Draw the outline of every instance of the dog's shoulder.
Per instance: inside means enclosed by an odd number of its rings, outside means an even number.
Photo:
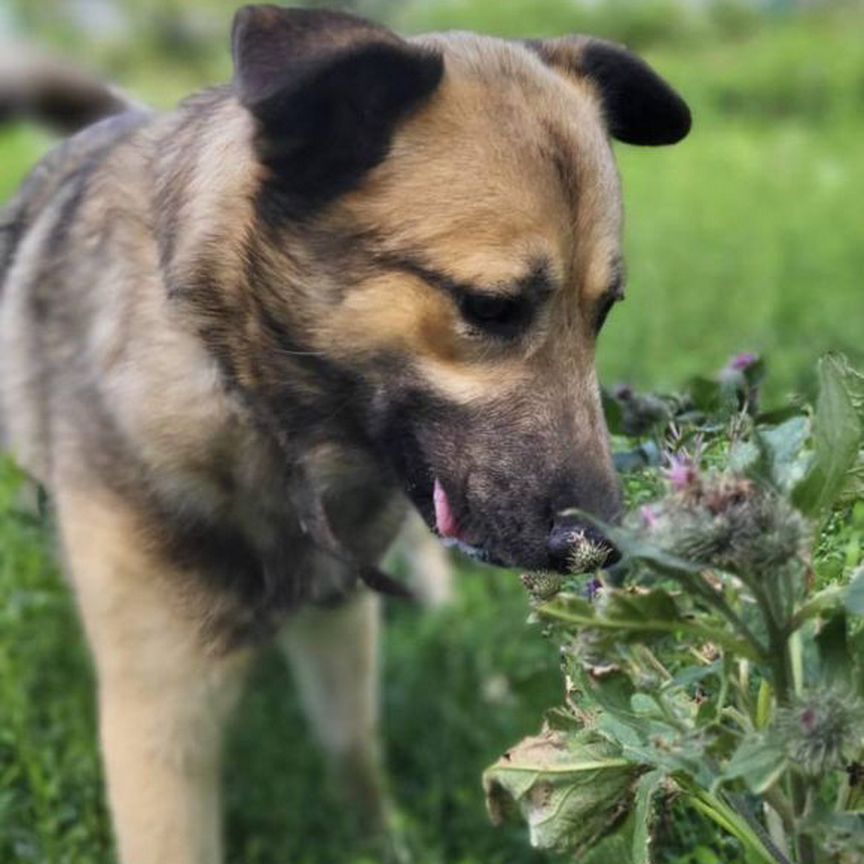
[[[154,115],[146,110],[132,110],[101,120],[62,142],[48,153],[32,170],[13,199],[0,212],[0,285],[2,285],[14,259],[20,242],[37,219],[58,201],[59,193],[68,187],[83,188],[86,179],[115,147],[150,121]]]

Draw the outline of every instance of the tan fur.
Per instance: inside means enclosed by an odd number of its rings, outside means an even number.
[[[379,633],[380,599],[364,592],[340,609],[332,610],[306,609],[286,626],[281,637],[281,642],[293,670],[300,695],[316,736],[329,756],[334,779],[342,798],[368,828],[385,826],[388,818],[380,785],[378,727],[379,705]]]
[[[75,580],[77,597],[98,672],[101,740],[121,860],[135,864],[210,864],[220,859],[219,802],[219,753],[224,721],[237,698],[248,651],[221,657],[202,646],[187,614],[166,589],[172,580],[171,567],[138,541],[142,527],[121,500],[95,489],[59,488],[56,496],[64,553]]]

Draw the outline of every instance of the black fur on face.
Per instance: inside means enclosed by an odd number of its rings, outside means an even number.
[[[250,5],[237,13],[232,34],[236,88],[242,103],[258,121],[256,145],[260,161],[271,171],[262,202],[281,219],[296,218],[319,208],[357,185],[364,175],[386,157],[396,124],[429,97],[439,85],[444,71],[441,55],[411,45],[383,27],[344,13]]]

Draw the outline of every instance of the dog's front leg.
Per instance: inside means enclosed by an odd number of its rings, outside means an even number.
[[[140,521],[115,498],[62,490],[56,495],[63,543],[98,672],[101,743],[120,860],[125,864],[218,864],[220,857],[219,757],[223,723],[238,694],[246,658],[238,654],[222,655],[205,646],[184,599],[183,573],[174,572],[145,539]]]
[[[386,805],[379,762],[378,717],[378,645],[380,606],[379,598],[365,590],[334,608],[309,608],[298,613],[284,629],[282,639],[310,725],[326,753],[337,790],[362,827],[374,835],[386,829]]]

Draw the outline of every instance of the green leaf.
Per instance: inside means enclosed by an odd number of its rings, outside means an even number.
[[[665,772],[661,770],[654,770],[640,777],[636,787],[632,844],[632,864],[651,864],[653,857],[651,853],[651,845],[654,816],[653,808],[655,795],[666,778]]]
[[[675,776],[676,781],[687,794],[686,800],[689,804],[740,841],[744,846],[748,854],[748,861],[757,861],[761,864],[775,864],[781,862],[788,864],[786,859],[772,853],[760,837],[742,816],[721,798],[706,791],[687,779]]]
[[[613,461],[615,469],[618,473],[628,473],[647,468],[659,466],[662,460],[662,455],[658,446],[652,441],[648,441],[628,451],[617,451],[613,453]]]
[[[674,598],[666,591],[659,588],[646,591],[620,590],[611,594],[604,610],[604,616],[611,620],[626,621],[635,629],[642,625],[655,623],[661,621],[680,621],[681,616]]]
[[[864,616],[864,566],[860,566],[853,574],[845,595],[845,609],[851,614],[858,616]]]
[[[864,373],[853,368],[848,359],[845,355],[836,355],[835,358],[839,371],[842,376],[847,389],[858,414],[860,421],[864,427]]]
[[[786,768],[786,754],[774,738],[760,734],[746,736],[731,758],[722,775],[722,781],[741,779],[752,793],[761,794],[775,783]]]
[[[771,683],[764,677],[760,683],[757,698],[755,723],[757,730],[762,730],[768,725],[772,718],[774,693]]]
[[[733,473],[759,477],[765,476],[767,471],[764,465],[763,454],[759,446],[754,441],[736,441],[731,445],[728,457],[728,467]]]
[[[812,596],[801,606],[793,616],[790,627],[793,632],[801,627],[810,619],[843,607],[845,604],[849,586],[845,585],[831,585]]]
[[[688,383],[687,390],[696,409],[708,415],[729,414],[737,410],[737,400],[735,391],[725,387],[719,381],[701,376],[694,376]]]
[[[802,459],[802,452],[808,436],[809,426],[807,418],[799,415],[777,426],[757,429],[754,438],[762,456],[760,464],[764,471],[765,478],[777,489],[786,493],[801,479],[805,469]]]
[[[829,685],[835,684],[840,685],[848,684],[853,666],[852,658],[850,655],[847,634],[847,621],[846,616],[843,612],[839,612],[827,620],[820,629],[815,638],[820,660],[820,678],[823,683]]]
[[[848,786],[843,803],[843,809],[848,812],[864,814],[864,773],[859,770],[855,775],[847,778]]]
[[[670,684],[672,686],[685,688],[702,681],[710,676],[722,674],[724,668],[720,660],[711,663],[705,666],[693,666],[686,668],[674,676]]]
[[[483,783],[490,817],[494,824],[499,824],[516,809],[528,824],[531,844],[536,848],[574,851],[578,855],[614,829],[627,814],[633,803],[635,784],[643,769],[618,756],[619,750],[595,733],[587,731],[572,735],[550,730],[538,736],[525,739],[484,772]]]
[[[582,668],[577,673],[581,685],[606,712],[621,723],[634,729],[643,739],[650,730],[649,725],[632,710],[631,703],[635,688],[629,676],[620,671],[612,671],[601,676],[593,675],[589,669]]]
[[[652,633],[661,636],[687,633],[704,642],[713,642],[731,652],[747,658],[756,659],[754,649],[748,642],[719,627],[712,627],[699,617],[684,617],[670,605],[675,603],[667,592],[658,591],[646,592],[644,607],[637,599],[617,600],[617,595],[627,593],[619,590],[606,606],[615,614],[598,615],[592,605],[572,595],[560,595],[553,601],[537,607],[534,612],[538,619],[572,628],[590,629],[607,634],[610,645],[617,641],[636,639],[647,639]],[[659,595],[664,595],[669,600],[661,599]]]
[[[856,462],[862,436],[862,426],[845,380],[848,365],[843,358],[828,354],[819,363],[820,388],[814,421],[814,456],[804,477],[795,487],[792,494],[793,502],[804,514],[813,515],[829,508],[842,490],[847,480],[847,474]]]
[[[804,408],[800,405],[791,404],[777,409],[759,413],[754,421],[760,426],[774,426],[779,425],[795,417],[803,416],[804,412]]]

